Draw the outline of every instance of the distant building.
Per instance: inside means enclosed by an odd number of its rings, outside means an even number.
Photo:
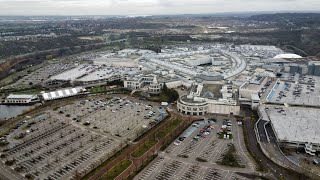
[[[126,76],[131,75],[137,74],[139,72],[139,68],[137,67],[117,67],[94,65],[80,65],[74,68],[63,72],[52,77],[44,83],[42,84],[45,86],[52,87],[50,86],[56,87],[60,84],[64,84],[69,83],[75,86],[84,86],[97,85],[106,84],[109,82],[118,80],[122,80],[126,78]]]
[[[270,78],[266,77],[259,76],[255,76],[251,78],[251,80],[242,84],[239,89],[239,101],[243,104],[251,105],[252,109],[256,109],[258,106],[260,102],[260,95],[267,89],[265,88],[271,84]]]
[[[274,59],[298,59],[302,58],[300,55],[287,53],[288,54],[280,54],[274,57]]]
[[[4,102],[7,104],[30,104],[35,103],[40,101],[39,97],[36,95],[18,95],[10,94],[5,100]]]
[[[131,77],[127,77],[126,81],[125,79],[124,82],[124,87],[128,89],[135,90],[141,89],[146,86],[148,85],[147,90],[148,92],[153,93],[160,93],[162,88],[162,83],[158,83],[157,76],[158,75],[150,74],[148,75],[143,75]]]
[[[301,66],[297,64],[293,64],[289,66],[289,73],[294,74],[303,74],[303,71]]]
[[[320,76],[320,62],[316,61],[312,61],[308,63],[308,75],[316,76]]]

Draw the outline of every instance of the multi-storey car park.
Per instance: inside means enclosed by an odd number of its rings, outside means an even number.
[[[278,143],[282,146],[292,148],[305,148],[306,152],[311,155],[314,155],[315,152],[320,150],[320,137],[318,136],[320,123],[318,120],[318,116],[319,110],[313,108],[293,107],[271,106],[262,106],[258,109],[260,110],[262,115],[261,120],[266,123],[270,123],[272,128],[275,133]]]

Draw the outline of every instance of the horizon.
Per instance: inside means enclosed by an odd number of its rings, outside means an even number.
[[[224,12],[200,13],[187,13],[167,14],[125,14],[121,15],[111,14],[78,14],[70,15],[64,14],[52,15],[48,14],[28,15],[4,15],[0,14],[0,17],[92,17],[96,16],[115,17],[143,17],[170,16],[221,16],[235,16],[239,15],[246,16],[256,15],[271,14],[319,14],[320,10],[318,11],[307,10],[295,11],[284,10],[282,11],[241,11],[227,12],[229,11]]]
[[[187,1],[177,0],[126,0],[105,0],[107,1],[97,0],[88,1],[80,0],[48,0],[44,1],[40,0],[0,0],[1,5],[0,10],[0,15],[3,16],[126,16],[149,15],[172,15],[195,14],[215,14],[253,12],[319,12],[320,2],[316,0],[270,0],[266,1],[256,0],[257,1],[249,0],[244,1],[236,0],[225,1],[221,0],[191,0]],[[248,7],[251,7],[249,11]]]

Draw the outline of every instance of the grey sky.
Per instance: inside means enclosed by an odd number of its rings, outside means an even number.
[[[320,11],[320,0],[0,0],[0,15],[142,15],[165,14],[187,14],[230,12],[261,11]]]

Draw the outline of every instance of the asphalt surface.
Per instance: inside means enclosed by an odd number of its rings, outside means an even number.
[[[260,120],[257,125],[259,135],[260,139],[260,142],[266,142],[264,143],[268,142],[266,134],[265,135],[264,124],[267,122],[263,120]]]
[[[232,118],[232,125],[233,139],[219,139],[216,134],[221,127],[223,119],[219,119],[216,123],[212,123],[208,124],[205,117],[205,121],[199,121],[200,126],[197,128],[191,126],[183,133],[186,138],[178,144],[171,143],[163,152],[160,152],[161,158],[157,159],[146,168],[138,175],[134,178],[135,180],[142,179],[156,179],[162,176],[164,173],[169,176],[170,175],[169,179],[184,179],[186,174],[192,175],[193,179],[205,179],[210,176],[210,169],[214,168],[220,174],[218,179],[227,180],[238,178],[241,179],[241,175],[238,176],[236,173],[240,172],[249,176],[255,173],[254,162],[251,163],[251,159],[247,158],[248,153],[245,149],[242,137],[242,129],[237,124],[236,120]],[[247,167],[242,168],[223,166],[216,163],[226,151],[227,144],[233,143],[240,157],[241,162]],[[207,125],[214,126],[210,134],[205,135],[196,142],[192,139]],[[172,170],[167,166],[174,162],[177,162],[174,164],[179,164],[178,170]],[[207,160],[206,162],[200,162],[196,160],[199,156]],[[193,166],[197,167],[198,171],[191,172],[189,167]],[[185,155],[188,157],[181,157],[181,155]],[[212,143],[216,144],[212,148]]]
[[[26,179],[20,175],[13,170],[7,166],[1,161],[0,162],[0,180],[19,180]]]
[[[247,116],[244,122],[244,126],[246,135],[245,138],[246,138],[248,143],[248,147],[247,147],[256,160],[260,161],[261,168],[265,171],[270,172],[272,175],[274,179],[298,180],[304,180],[308,179],[307,177],[301,174],[284,168],[276,164],[264,155],[259,146],[257,141],[256,136],[254,129],[254,123],[256,122],[251,120],[252,114],[246,114]]]

